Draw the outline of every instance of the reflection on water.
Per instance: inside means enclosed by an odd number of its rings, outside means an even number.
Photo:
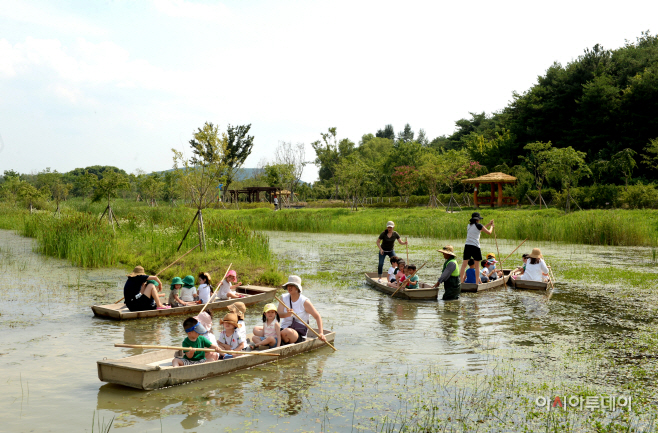
[[[394,299],[365,285],[363,273],[376,270],[377,259],[373,236],[279,233],[269,232],[271,246],[288,272],[303,275],[304,292],[322,313],[325,328],[336,331],[337,353],[328,348],[226,376],[154,391],[144,392],[98,382],[95,361],[104,358],[118,358],[141,353],[141,349],[115,348],[112,343],[178,345],[184,337],[180,317],[118,322],[93,318],[89,305],[112,302],[121,297],[126,272],[120,269],[84,270],[73,268],[63,261],[46,258],[32,253],[33,241],[0,231],[0,262],[5,277],[0,285],[4,297],[0,305],[0,323],[7,332],[0,333],[0,370],[4,381],[0,395],[0,415],[7,431],[85,430],[95,409],[106,419],[116,416],[114,427],[124,431],[159,431],[161,422],[164,431],[232,428],[265,431],[320,430],[352,431],[399,409],[398,393],[408,374],[430,365],[477,374],[489,373],[493,351],[542,346],[568,336],[581,341],[595,341],[600,335],[630,330],[638,320],[631,307],[615,308],[615,299],[582,284],[561,280],[552,292],[516,291],[507,287],[477,294],[465,294],[457,301],[430,301],[416,302]],[[619,266],[631,266],[650,253],[644,249],[626,249],[547,244],[540,247],[551,262],[599,258]],[[460,241],[411,239],[410,262],[427,263],[420,275],[422,281],[435,282],[443,262],[435,247]],[[247,329],[260,324],[262,305],[247,309]],[[512,251],[517,243],[499,240],[500,251]],[[70,409],[75,407],[76,417],[70,417]],[[220,328],[216,317],[214,329]]]

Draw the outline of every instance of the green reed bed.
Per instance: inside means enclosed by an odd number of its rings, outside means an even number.
[[[536,210],[503,209],[499,210],[480,209],[486,224],[492,217],[496,222],[496,234],[500,238],[541,241],[620,246],[652,246],[658,244],[658,210],[589,210],[565,214],[558,209]],[[351,212],[347,209],[294,209],[274,212],[266,209],[244,210],[213,210],[212,212],[241,222],[253,229],[322,233],[367,234],[376,235],[384,229],[387,220],[395,221],[397,230],[403,235],[432,237],[446,239],[464,237],[471,211],[448,213],[439,209],[369,209]]]

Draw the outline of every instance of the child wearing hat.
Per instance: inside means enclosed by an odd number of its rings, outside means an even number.
[[[181,291],[180,299],[185,302],[190,303],[194,303],[198,299],[196,287],[194,286],[195,282],[195,278],[191,275],[187,275],[182,281],[183,285]]]
[[[212,313],[207,310],[194,317],[206,330],[206,332],[199,334],[208,339],[212,344],[217,345],[217,339],[212,331]],[[206,358],[209,361],[215,361],[219,359],[218,353],[207,353]]]
[[[242,285],[242,282],[237,282],[237,274],[235,270],[230,270],[227,275],[225,279],[220,283],[219,292],[218,296],[220,300],[225,300],[230,299],[241,298],[244,296],[239,294],[234,290],[238,287]]]
[[[534,248],[528,256],[528,260],[525,266],[525,270],[523,274],[518,276],[512,276],[512,278],[519,280],[524,280],[540,282],[544,282],[548,281],[548,277],[549,271],[542,254],[539,248]]]
[[[211,343],[212,342],[202,335],[207,332],[204,326],[199,323],[196,319],[189,317],[183,323],[183,327],[188,336],[183,340],[182,347],[188,347],[192,350],[185,352],[182,358],[174,358],[172,361],[172,366],[175,367],[190,365],[206,362],[207,358],[206,354],[212,352],[197,351],[193,349],[202,348],[211,348],[218,352],[220,350],[219,346]]]
[[[245,346],[245,341],[238,331],[236,330],[242,326],[238,322],[237,314],[231,312],[226,314],[220,323],[224,328],[217,338],[219,348],[225,350],[242,351]],[[220,355],[220,359],[228,359],[234,356],[230,354]],[[235,356],[240,356],[236,354]]]
[[[262,317],[263,321],[263,326],[256,326],[253,330],[254,336],[250,345],[252,349],[262,346],[279,347],[281,343],[281,335],[280,318],[277,312],[277,307],[273,304],[266,304],[264,308]]]
[[[238,317],[238,323],[240,326],[237,331],[242,335],[244,341],[246,342],[247,338],[245,321],[246,305],[242,302],[235,302],[227,307],[228,310],[233,313]]]
[[[188,305],[187,303],[183,301],[180,297],[180,291],[183,284],[183,280],[179,277],[173,277],[170,288],[171,289],[168,301],[169,305],[174,308],[180,307]]]
[[[463,282],[465,271],[468,265],[468,261],[472,259],[476,262],[475,271],[478,285],[480,282],[480,261],[483,259],[480,247],[480,237],[481,231],[483,231],[491,236],[494,225],[494,220],[492,219],[489,224],[489,228],[479,223],[483,219],[479,212],[473,212],[467,228],[467,238],[466,238],[462,265],[459,274],[459,280]]]

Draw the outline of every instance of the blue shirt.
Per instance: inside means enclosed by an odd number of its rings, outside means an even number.
[[[470,284],[476,284],[476,277],[475,270],[474,268],[470,268],[466,270],[466,278],[465,283]]]

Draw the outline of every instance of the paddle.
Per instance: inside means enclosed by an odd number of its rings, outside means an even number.
[[[498,246],[496,232],[495,227],[494,225],[493,231],[496,247],[497,253],[497,257],[500,257],[500,255]],[[501,266],[502,268],[502,264],[501,262]]]
[[[527,238],[518,246],[504,259],[500,262],[501,268],[504,261],[506,260],[515,252],[523,245],[528,238]]]
[[[167,269],[172,266],[183,258],[195,249],[201,245],[202,244],[198,244],[195,246],[169,265],[157,273],[155,276],[158,276]],[[116,303],[117,303],[123,300],[125,298],[123,296],[122,298],[115,302]]]
[[[305,322],[290,308],[280,299],[275,295],[274,298],[281,304],[285,306],[287,310],[291,313],[303,324],[310,330],[319,338],[320,336],[316,331]],[[324,342],[331,347],[334,351],[335,351],[339,350],[337,349],[327,341]]]
[[[218,285],[217,288],[211,297],[208,301],[204,306],[199,314],[199,315],[204,312],[204,311],[207,307],[212,301],[216,295],[219,291],[219,287],[226,277],[232,265],[232,262],[227,269],[227,270],[224,276]]]
[[[181,350],[187,352],[193,349],[195,351],[210,352],[224,353],[231,354],[254,355],[263,356],[274,356],[278,357],[280,354],[267,353],[251,352],[238,351],[226,350],[221,349],[217,352],[215,349],[207,348],[196,348],[182,347],[170,346],[148,345],[141,345],[121,344],[115,343],[114,346],[117,347],[133,348],[150,349],[158,349]]]
[[[415,276],[417,272],[421,270],[425,265],[426,264],[425,262],[422,266],[415,271],[414,272],[411,276],[411,277]],[[392,297],[403,287],[402,285],[390,296]],[[408,285],[409,281],[409,279],[407,279],[407,280],[404,284],[404,286]]]
[[[551,285],[551,289],[554,289],[554,283],[553,285],[554,275],[552,269],[552,267],[547,265],[547,266],[549,270],[549,281]]]

